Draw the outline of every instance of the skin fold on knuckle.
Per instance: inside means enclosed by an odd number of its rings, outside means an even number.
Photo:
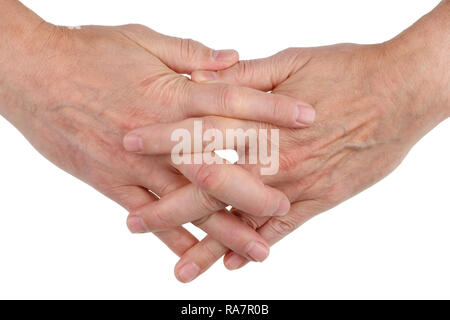
[[[195,107],[197,105],[196,101],[197,97],[195,93],[194,86],[191,81],[186,81],[186,79],[178,78],[177,80],[172,82],[172,88],[171,86],[167,92],[172,95],[168,97],[170,102],[174,101],[178,105],[179,111],[184,118],[189,118],[194,116],[196,112]]]
[[[194,59],[197,53],[198,49],[198,44],[195,40],[188,38],[186,39],[180,39],[180,46],[179,44],[180,50],[180,56],[185,60],[188,62],[192,62]]]
[[[220,258],[223,253],[215,248],[214,248],[207,242],[203,242],[205,243],[201,243],[201,253],[199,252],[197,263],[202,271],[206,269],[213,263]]]
[[[289,234],[294,231],[297,227],[297,224],[292,218],[286,217],[281,218],[275,217],[269,220],[267,224],[275,235],[280,238],[285,236]]]
[[[152,207],[147,209],[143,210],[142,209],[137,211],[132,214],[134,216],[140,216],[143,220],[149,232],[158,232],[162,231],[167,230],[173,227],[173,223],[167,219],[163,211],[161,211],[158,207],[156,202]]]
[[[226,207],[226,205],[225,204],[209,195],[208,193],[201,189],[197,188],[195,192],[195,199],[196,203],[200,205],[203,210],[207,212],[213,213]]]
[[[212,214],[209,214],[205,216],[192,222],[193,225],[201,229],[211,218],[212,216]]]
[[[283,99],[279,96],[271,94],[267,94],[267,98],[270,103],[265,110],[264,116],[266,116],[268,121],[272,120],[275,121],[280,121],[285,124],[290,125],[293,123],[293,117],[289,117],[288,115],[290,108],[286,108],[287,102],[289,101],[283,101]]]
[[[209,165],[203,164],[197,171],[194,178],[195,184],[200,188],[206,191],[212,192],[216,192],[220,190],[224,186],[226,176],[218,165]],[[224,165],[222,169],[225,169]]]
[[[253,78],[253,73],[250,71],[252,70],[251,65],[251,61],[245,60],[239,62],[239,63],[236,67],[234,74],[234,79],[236,83],[239,83],[248,79],[250,83]]]
[[[238,217],[241,221],[245,223],[249,226],[254,230],[256,230],[261,224],[256,222],[256,219],[246,214],[235,212],[233,214]]]
[[[217,104],[218,115],[223,115],[234,116],[235,107],[240,107],[242,102],[242,98],[243,92],[239,88],[228,85],[223,85],[218,87],[217,92]]]

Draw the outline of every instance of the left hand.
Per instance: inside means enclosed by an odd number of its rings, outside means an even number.
[[[140,25],[130,25],[113,27],[89,26],[73,29],[51,25],[36,16],[29,17],[29,11],[19,5],[17,10],[25,14],[15,14],[15,24],[21,22],[18,28],[7,22],[0,37],[8,44],[0,47],[0,72],[0,113],[18,129],[41,154],[65,171],[87,183],[131,212],[128,225],[133,232],[152,231],[176,253],[183,253],[197,241],[181,224],[197,219],[197,226],[212,234],[208,228],[210,223],[221,219],[201,219],[206,215],[226,207],[225,202],[248,212],[263,216],[286,214],[291,204],[283,193],[267,186],[241,168],[233,166],[209,167],[191,173],[191,179],[203,183],[203,188],[198,188],[171,166],[170,157],[147,157],[127,152],[121,143],[124,133],[142,125],[178,121],[195,116],[220,115],[243,119],[247,118],[298,127],[298,115],[301,102],[293,98],[266,94],[257,90],[224,84],[197,84],[182,75],[196,69],[216,70],[230,67],[239,60],[236,51],[215,51],[195,41],[166,36]],[[259,234],[234,216],[222,215],[233,227],[234,235],[219,230],[217,235],[227,246],[256,261],[263,261],[269,253],[269,246]],[[230,186],[221,188],[208,184],[210,176],[230,178],[236,175],[239,179],[228,179]],[[123,141],[129,150],[138,151],[139,143],[129,137]],[[274,111],[280,103],[288,105],[286,113],[280,114]],[[175,204],[170,200],[175,197],[180,201]],[[233,181],[246,181],[238,185]],[[162,198],[157,202],[155,194]]]

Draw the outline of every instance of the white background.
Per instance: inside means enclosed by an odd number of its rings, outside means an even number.
[[[273,248],[271,257],[263,264],[254,264],[236,272],[228,272],[220,262],[210,271],[192,284],[184,285],[177,282],[173,275],[173,266],[178,259],[152,235],[132,236],[125,226],[126,211],[77,180],[56,168],[34,151],[19,133],[0,117],[1,156],[0,161],[0,298],[213,298],[231,299],[338,298],[450,298],[450,206],[449,202],[450,160],[450,121],[444,122],[421,141],[393,174],[370,189],[329,212],[314,219]],[[237,1],[220,1],[54,0],[27,1],[23,2],[52,23],[65,25],[142,23],[163,33],[196,39],[214,48],[236,48],[244,59],[267,56],[290,46],[315,46],[343,42],[375,43],[389,39],[410,25],[437,4],[438,0],[393,0]]]

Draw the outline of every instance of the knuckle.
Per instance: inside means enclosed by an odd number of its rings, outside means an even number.
[[[153,228],[150,224],[149,227],[150,228],[152,232],[153,231],[163,230],[171,228],[173,225],[171,221],[167,219],[166,215],[160,210],[156,209],[151,213],[154,218]]]
[[[267,94],[269,99],[270,97],[271,99],[271,103],[267,111],[267,116],[269,116],[271,120],[277,119],[284,114],[286,109],[288,109],[283,106],[283,102],[281,97],[271,94]]]
[[[220,201],[212,197],[204,191],[200,189],[197,189],[197,203],[202,207],[203,211],[212,213],[217,211],[225,207],[225,204],[224,204]]]
[[[121,27],[129,30],[132,31],[142,31],[147,30],[147,27],[141,24],[131,23],[130,24],[126,24]]]
[[[188,79],[182,77],[183,82],[179,82],[176,87],[178,91],[174,91],[177,97],[177,102],[182,105],[185,112],[188,118],[204,116],[210,114],[209,105],[207,108],[201,99],[204,99],[204,92],[199,85]]]
[[[223,185],[224,181],[224,175],[221,174],[221,172],[217,166],[203,164],[195,174],[194,180],[198,186],[202,189],[207,190],[214,191],[218,189]]]
[[[238,87],[226,86],[220,86],[218,90],[217,99],[217,104],[218,110],[221,115],[232,115],[233,107],[240,105],[240,95]]]
[[[188,61],[192,61],[195,55],[196,55],[197,47],[198,47],[197,42],[192,39],[186,38],[188,39],[180,39],[180,48],[181,52],[180,55],[182,57]]]
[[[203,217],[192,222],[192,224],[199,228],[202,228],[207,222],[208,221],[209,221],[212,215],[213,214],[208,214],[210,215],[207,215]]]
[[[277,61],[279,63],[282,61],[291,61],[295,59],[300,55],[302,49],[294,47],[290,47],[288,48],[283,50],[274,55],[273,58],[274,65],[277,65]]]
[[[254,218],[246,214],[238,214],[239,219],[245,223],[253,229],[256,230],[260,225]]]
[[[153,36],[155,32],[151,29],[144,25],[140,24],[124,24],[126,25],[119,26],[121,32],[125,32],[128,36],[135,36],[139,39],[144,37]]]
[[[276,54],[273,58],[273,64],[278,70],[282,70],[284,65],[291,65],[292,67],[300,65],[305,65],[312,58],[311,53],[311,49],[306,48],[290,47]]]
[[[157,205],[153,205],[150,210],[146,210],[145,212],[139,211],[134,212],[130,215],[141,216],[145,223],[147,227],[148,231],[152,232],[157,231],[168,229],[171,227],[171,223],[167,219],[164,213],[159,209]]]
[[[193,92],[192,84],[190,81],[186,81],[183,77],[178,79],[173,82],[171,87],[170,87],[165,91],[167,94],[166,105],[170,105],[172,101],[176,101],[179,107],[179,111],[183,116],[187,117],[191,117],[195,112],[194,108],[191,107],[196,105],[196,98]]]
[[[292,56],[292,55],[297,53],[299,49],[295,47],[289,47],[285,49],[278,53],[277,55],[282,56]]]
[[[239,62],[235,75],[235,79],[239,84],[239,80],[246,79],[250,79],[254,76],[253,75],[251,72],[252,69],[250,65],[251,62],[246,60]]]
[[[166,195],[180,188],[180,185],[177,185],[177,184],[164,181],[159,187],[158,190],[158,194],[154,193],[155,194],[159,197],[165,196]],[[150,179],[149,181],[151,181]]]
[[[219,251],[213,247],[211,246],[209,242],[202,242],[201,246],[202,250],[203,259],[201,259],[202,265],[206,268],[218,259],[224,254],[221,250]]]
[[[285,171],[289,171],[295,169],[299,164],[299,162],[297,158],[294,157],[296,156],[289,152],[285,152],[287,153],[281,153],[280,155],[279,162],[279,166],[280,170]]]
[[[313,159],[317,159],[315,154],[310,147],[303,146],[297,147],[297,143],[292,138],[292,145],[290,137],[286,142],[290,142],[284,145],[284,150],[280,151],[279,158],[279,170],[287,172],[291,172],[295,174],[297,179],[303,179],[298,182],[301,184],[308,184],[309,182],[313,182],[314,178],[307,182],[305,181],[310,173],[310,167],[308,161],[311,161]],[[289,148],[287,147],[295,144],[296,148]],[[289,136],[289,131],[287,135]]]
[[[268,223],[269,226],[275,234],[282,236],[284,236],[292,232],[297,228],[297,224],[292,219],[284,217],[285,218],[279,218],[275,217],[275,218],[270,219]]]

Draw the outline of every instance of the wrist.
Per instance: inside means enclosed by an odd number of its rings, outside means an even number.
[[[12,122],[15,122],[16,118],[23,114],[25,109],[30,106],[29,101],[27,101],[26,96],[31,88],[31,83],[35,81],[33,76],[37,73],[42,63],[38,60],[44,48],[44,44],[49,35],[52,26],[28,9],[19,2],[14,0],[0,0],[0,10],[1,14],[0,25],[0,42],[2,45],[0,48],[0,114]]]
[[[414,44],[411,45],[412,49],[421,52],[421,62],[423,62],[423,67],[418,69],[418,76],[422,78],[430,84],[422,89],[428,89],[430,92],[428,101],[442,121],[450,116],[450,39],[448,35],[450,34],[450,0],[444,0],[433,11],[426,15],[413,26],[410,31],[412,40]]]
[[[45,24],[44,20],[24,6],[19,1],[13,0],[0,0],[0,40],[2,44],[0,51],[0,57],[6,58],[6,57],[11,55],[11,52],[21,54],[27,47],[35,42],[37,33],[36,31],[40,29],[40,26]]]
[[[426,124],[431,128],[450,116],[450,76],[448,70],[450,70],[450,44],[448,36],[450,32],[450,0],[445,0],[436,8],[400,35],[383,45],[393,68],[390,74],[397,85],[392,86],[394,96],[405,95],[401,98],[405,101],[410,112],[414,112]]]

